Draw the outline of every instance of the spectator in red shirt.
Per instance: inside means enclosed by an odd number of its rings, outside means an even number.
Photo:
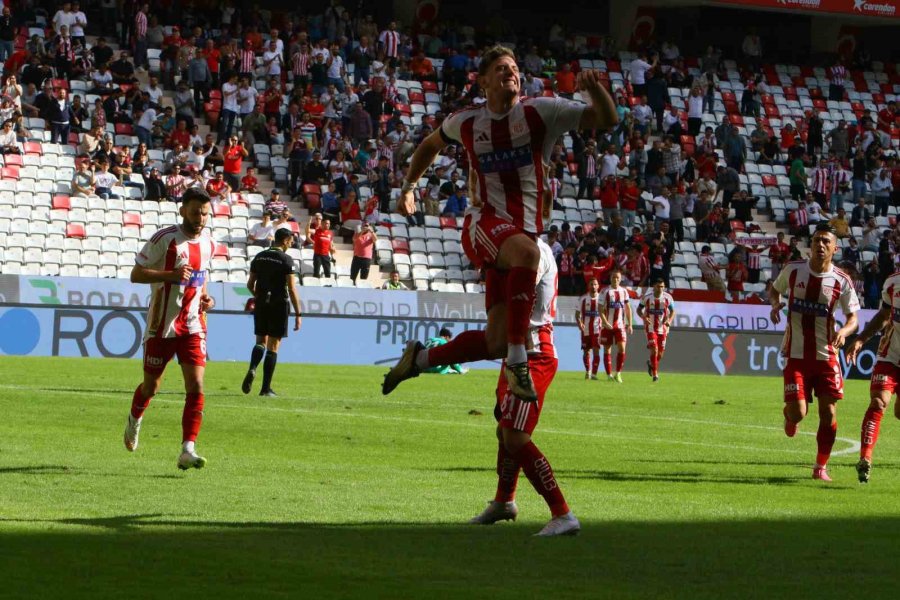
[[[339,201],[342,228],[351,231],[355,230],[358,226],[362,218],[359,202],[355,191],[351,188],[346,191],[346,196]]]
[[[743,284],[749,279],[749,273],[743,261],[743,255],[741,251],[737,251],[732,254],[726,270],[727,288],[728,292],[743,292],[744,288]]]
[[[569,63],[562,63],[561,70],[556,73],[555,80],[557,93],[561,96],[569,99],[573,98],[576,88],[576,79],[575,75],[571,70]]]
[[[415,79],[422,81],[427,80],[435,80],[435,71],[431,61],[426,57],[424,51],[419,51],[415,58],[412,59],[409,63],[409,68]]]
[[[232,135],[227,141],[223,152],[224,162],[223,166],[225,177],[230,187],[236,190],[240,189],[240,183],[239,176],[241,169],[243,159],[247,157],[249,153],[245,148],[243,143],[236,135]]]
[[[363,222],[353,237],[353,249],[354,253],[350,270],[350,277],[355,285],[358,275],[364,280],[368,279],[375,244],[377,240],[377,235],[368,223]]]
[[[178,120],[176,127],[171,133],[165,144],[166,148],[173,148],[177,145],[181,145],[184,149],[190,147],[191,135],[187,128],[187,122],[184,120]]]
[[[208,39],[203,50],[203,55],[207,62],[211,74],[213,78],[213,87],[219,87],[219,72],[220,68],[221,52],[215,47],[214,40]]]
[[[314,277],[319,277],[323,273],[326,278],[331,278],[331,266],[335,250],[333,244],[333,233],[331,230],[331,221],[328,219],[323,219],[318,226],[313,232],[313,219],[308,223],[306,233],[307,239],[311,239],[313,243],[313,257]]]
[[[258,180],[255,176],[255,169],[252,167],[248,167],[245,176],[241,180],[240,190],[252,193],[257,193]]]
[[[601,205],[605,223],[611,223],[613,214],[619,209],[620,184],[615,175],[609,175],[602,181],[599,193]]]
[[[789,245],[784,242],[785,232],[778,232],[777,237],[777,242],[769,247],[768,251],[770,259],[772,263],[772,280],[776,279],[784,266],[790,259],[791,251]]]
[[[219,202],[227,202],[229,200],[231,189],[228,183],[224,179],[223,173],[220,172],[216,174],[215,178],[209,181],[206,186],[206,190],[213,202],[213,206],[217,206]]]
[[[629,175],[620,189],[620,208],[623,221],[623,225],[628,231],[632,228],[635,222],[638,205],[638,201],[641,191],[637,184],[635,176]]]

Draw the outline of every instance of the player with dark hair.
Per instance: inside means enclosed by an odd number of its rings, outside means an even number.
[[[611,285],[600,294],[601,300],[600,318],[602,322],[602,329],[600,333],[600,342],[603,348],[603,355],[604,365],[608,380],[622,383],[621,373],[623,369],[626,356],[627,336],[632,333],[633,317],[629,300],[629,290],[621,286],[622,274],[621,270],[615,269],[610,273],[610,281]],[[612,372],[612,351],[614,344],[617,351],[615,373]]]
[[[463,145],[470,167],[471,207],[467,209],[461,241],[468,258],[478,267],[486,268],[486,307],[488,315],[486,329],[463,332],[448,344],[426,350],[419,341],[411,340],[395,367],[385,376],[382,393],[389,394],[401,382],[415,376],[430,366],[503,358],[508,362],[505,372],[511,392],[529,403],[538,399],[529,371],[525,341],[535,296],[535,284],[540,255],[534,238],[543,231],[543,218],[549,215],[546,166],[556,140],[568,130],[608,128],[618,123],[616,108],[597,71],[584,70],[579,73],[579,86],[591,102],[587,105],[560,98],[539,97],[520,100],[520,76],[513,51],[496,45],[484,51],[477,78],[487,97],[486,103],[461,110],[445,119],[438,130],[426,138],[416,149],[404,181],[398,211],[406,215],[416,212],[413,192],[422,176],[445,145],[455,143]]]
[[[585,370],[585,379],[592,379],[596,380],[601,358],[600,348],[601,320],[600,316],[601,308],[601,300],[599,292],[599,281],[595,278],[588,280],[588,292],[579,299],[578,308],[575,313],[575,319],[581,334],[581,348],[583,356],[583,363]]]
[[[668,333],[675,318],[675,305],[673,297],[665,291],[666,285],[663,279],[659,278],[653,281],[652,290],[645,293],[638,306],[637,313],[644,323],[650,357],[647,363],[648,373],[654,382],[659,380],[658,372],[660,363],[664,355]]]
[[[837,433],[836,404],[843,396],[843,380],[837,352],[857,329],[857,316],[860,306],[853,282],[845,273],[833,266],[832,259],[838,246],[834,230],[828,223],[819,223],[811,239],[811,254],[808,260],[789,262],[771,286],[771,321],[776,324],[780,323],[782,309],[788,308],[782,353],[787,360],[784,370],[784,431],[790,438],[796,434],[799,422],[805,417],[814,392],[819,402],[819,425],[816,437],[818,452],[812,475],[815,480],[831,481],[826,469]],[[844,326],[836,329],[834,316],[839,306],[846,319]]]
[[[288,335],[288,324],[290,311],[289,300],[295,311],[294,332],[300,329],[302,316],[298,294],[296,290],[294,260],[286,253],[293,243],[293,235],[290,229],[282,228],[275,232],[273,246],[257,254],[251,263],[247,286],[254,299],[254,329],[256,343],[252,350],[250,363],[241,388],[246,395],[250,392],[258,364],[263,361],[263,380],[259,396],[277,396],[270,386],[277,363],[277,353],[282,339]]]
[[[125,448],[131,452],[137,449],[143,415],[154,395],[158,392],[166,365],[175,355],[179,359],[184,379],[186,396],[182,419],[182,450],[177,465],[182,470],[205,467],[206,459],[196,454],[195,442],[201,426],[204,403],[203,381],[207,355],[206,340],[206,313],[216,305],[207,291],[207,276],[216,245],[205,229],[211,213],[211,199],[202,189],[190,188],[183,194],[180,209],[182,223],[161,229],[153,235],[138,254],[131,275],[131,282],[151,285],[151,298],[144,341],[144,380],[135,390],[124,436]]]
[[[553,340],[553,320],[556,314],[557,282],[557,267],[550,247],[540,239],[538,245],[541,255],[535,305],[530,316],[528,336],[529,346],[528,359],[538,394],[538,401],[534,403],[525,402],[510,391],[502,366],[496,392],[495,418],[498,422],[497,431],[498,444],[497,467],[498,482],[495,497],[483,512],[470,520],[472,524],[490,525],[499,521],[516,519],[519,511],[514,499],[520,470],[524,473],[536,491],[543,497],[551,512],[551,519],[536,536],[576,535],[580,529],[579,521],[568,507],[549,462],[531,439],[541,414],[545,395],[557,371],[558,360]]]

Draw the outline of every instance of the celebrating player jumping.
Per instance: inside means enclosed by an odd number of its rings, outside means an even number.
[[[498,45],[486,50],[479,66],[479,83],[486,92],[487,103],[454,113],[416,149],[403,185],[398,211],[409,214],[415,211],[414,188],[441,149],[449,143],[461,143],[467,153],[474,190],[471,207],[467,211],[461,240],[467,256],[477,267],[487,267],[485,303],[488,315],[486,329],[463,332],[448,344],[427,350],[417,341],[410,341],[398,363],[384,378],[383,393],[388,394],[401,382],[416,375],[429,366],[506,358],[506,375],[511,392],[527,402],[537,401],[537,392],[529,372],[525,341],[535,297],[534,289],[540,257],[535,238],[543,229],[546,178],[545,167],[557,137],[570,130],[614,127],[618,120],[614,103],[596,71],[586,70],[579,74],[580,89],[591,98],[587,105],[559,98],[530,98],[520,101],[520,75],[512,50]]]
[[[837,433],[836,402],[843,397],[843,380],[837,354],[848,336],[855,332],[857,327],[857,316],[860,306],[852,281],[847,275],[832,265],[832,258],[837,247],[837,238],[832,227],[825,222],[817,226],[811,242],[811,257],[807,260],[788,263],[772,285],[771,299],[771,319],[776,325],[781,319],[781,310],[787,306],[788,314],[782,350],[787,362],[784,369],[785,432],[790,438],[795,435],[800,421],[804,418],[813,392],[819,401],[819,425],[816,438],[818,451],[812,478],[831,482],[826,468]],[[846,318],[844,326],[836,330],[834,317],[838,306]],[[788,296],[786,304],[782,302],[782,295]]]
[[[154,395],[158,392],[166,365],[174,356],[178,357],[183,373],[186,395],[182,419],[182,450],[177,465],[182,470],[205,467],[206,459],[195,453],[195,442],[201,426],[204,404],[203,383],[207,352],[206,343],[206,312],[214,306],[214,299],[207,294],[207,276],[216,245],[205,229],[210,214],[211,200],[204,190],[190,187],[183,195],[180,210],[182,224],[161,229],[147,242],[137,256],[131,275],[131,282],[151,284],[152,293],[144,341],[144,380],[135,390],[124,436],[124,445],[130,451],[137,450],[143,415]]]
[[[581,333],[581,346],[585,371],[585,379],[596,379],[600,363],[601,305],[601,300],[599,292],[599,282],[593,278],[588,283],[588,292],[579,299],[579,308],[575,314],[575,319]]]
[[[881,308],[847,349],[846,358],[851,363],[855,362],[858,354],[868,340],[879,332],[883,331],[877,354],[878,359],[870,379],[870,404],[862,421],[860,459],[856,467],[860,483],[868,483],[871,471],[873,450],[878,438],[883,413],[887,408],[900,380],[900,334],[897,330],[897,324],[900,320],[900,273],[895,273],[886,279],[882,289],[882,301]],[[900,402],[895,407],[895,415],[900,419]]]
[[[647,345],[650,355],[647,365],[649,374],[654,382],[659,381],[658,370],[666,348],[667,336],[675,316],[675,306],[673,297],[665,290],[665,283],[662,279],[658,279],[653,282],[652,289],[645,294],[641,300],[637,310],[638,315],[643,320],[647,339]]]
[[[574,535],[580,530],[580,523],[568,507],[548,460],[532,441],[531,436],[538,422],[546,393],[557,371],[558,361],[553,340],[553,321],[556,312],[557,280],[557,267],[550,247],[539,239],[538,244],[541,255],[535,305],[530,316],[528,333],[529,343],[528,360],[538,396],[537,403],[525,402],[510,391],[502,367],[496,391],[495,417],[498,421],[497,434],[499,442],[497,460],[498,483],[495,498],[482,513],[472,519],[470,523],[489,525],[502,520],[514,520],[518,513],[515,497],[519,471],[523,471],[534,488],[544,499],[550,509],[552,518],[536,536]]]
[[[629,290],[621,286],[622,274],[620,270],[614,270],[610,276],[610,285],[601,295],[601,310],[602,330],[600,336],[600,341],[604,351],[604,365],[608,380],[622,383],[621,373],[623,369],[626,355],[627,335],[632,333],[633,317],[629,300]],[[614,343],[617,351],[615,373],[612,372],[612,350]],[[674,315],[674,308],[672,308],[671,314]]]

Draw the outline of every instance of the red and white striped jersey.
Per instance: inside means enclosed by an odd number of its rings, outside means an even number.
[[[849,185],[852,175],[851,171],[841,168],[837,168],[832,172],[831,185],[831,190],[832,194],[841,192],[841,187]]]
[[[670,315],[670,311],[674,311],[675,304],[674,299],[668,292],[663,292],[658,299],[651,288],[642,298],[640,304],[643,308],[643,317],[646,331],[663,335],[667,334],[668,328],[667,323]]]
[[[900,272],[896,272],[885,280],[882,290],[882,306],[889,306],[891,310],[891,318],[884,331],[878,349],[878,360],[896,365],[900,364],[900,316]]]
[[[713,254],[707,254],[699,256],[699,266],[704,282],[714,278],[719,275],[719,271],[721,270],[721,266]]]
[[[844,86],[844,79],[846,75],[846,68],[842,65],[833,65],[829,70],[830,79],[832,84],[840,86]]]
[[[387,58],[397,58],[399,54],[400,36],[399,31],[383,30],[379,36],[378,41],[383,47]]]
[[[170,271],[189,264],[192,270],[190,279],[180,284],[165,282],[151,284],[151,298],[145,338],[168,338],[206,332],[206,316],[199,311],[200,297],[207,279],[216,244],[206,229],[197,239],[189,239],[178,224],[157,231],[145,244],[136,257],[136,264],[146,268]]]
[[[256,56],[254,51],[250,48],[246,48],[241,50],[239,55],[240,59],[240,73],[252,73],[255,68],[255,62]]]
[[[826,194],[830,188],[830,174],[827,168],[817,168],[812,171],[810,187],[811,191],[823,194]]]
[[[593,154],[588,153],[586,156],[586,166],[585,177],[589,179],[596,178],[596,160]]]
[[[544,171],[554,144],[560,135],[577,128],[585,105],[560,98],[541,97],[526,99],[516,103],[508,113],[501,115],[491,114],[486,104],[461,110],[443,121],[440,130],[446,143],[459,142],[465,147],[474,176],[473,205],[481,203],[484,214],[494,215],[529,233],[539,233],[543,230],[542,213],[543,191],[547,180]]]
[[[530,354],[544,354],[556,357],[557,353],[553,341],[553,324],[557,311],[558,281],[558,272],[556,263],[551,247],[538,238],[537,243],[540,253],[535,302],[530,321],[528,346]]]
[[[629,290],[621,286],[617,288],[609,287],[601,293],[601,308],[605,313],[606,319],[613,329],[625,329],[626,325],[626,320],[625,316],[628,309],[629,295]]]
[[[795,220],[795,224],[799,226],[804,226],[808,225],[809,221],[809,217],[808,212],[805,208],[794,210]]]
[[[559,198],[559,194],[561,190],[561,183],[559,179],[555,177],[550,177],[548,181],[548,185],[551,195],[552,200],[556,200]]]
[[[761,269],[761,260],[762,248],[756,247],[749,247],[746,249],[747,265],[747,269],[757,270]]]
[[[584,335],[599,335],[602,324],[600,317],[600,313],[602,306],[602,300],[599,292],[595,297],[588,294],[583,295],[579,301],[579,312],[581,319],[584,324]]]
[[[134,28],[135,26],[135,37],[138,39],[144,39],[146,36],[148,23],[147,16],[143,11],[138,11],[135,17]]]
[[[292,56],[292,72],[294,76],[308,76],[308,71],[310,55],[299,51]]]
[[[860,310],[860,304],[851,279],[842,271],[832,266],[826,273],[815,273],[810,267],[808,261],[793,261],[785,266],[773,284],[773,289],[786,298],[788,317],[785,330],[782,352],[786,358],[813,360],[832,360],[837,357],[831,342],[835,329],[835,312],[839,306],[845,317]]]

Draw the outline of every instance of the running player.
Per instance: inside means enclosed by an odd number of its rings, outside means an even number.
[[[643,320],[645,329],[650,357],[647,363],[648,373],[654,382],[659,380],[658,372],[660,363],[664,355],[668,333],[675,316],[674,298],[665,290],[666,286],[664,280],[660,278],[653,282],[652,290],[648,291],[641,300],[637,310],[638,316]]]
[[[487,267],[485,300],[488,315],[486,329],[463,332],[448,344],[426,351],[419,341],[410,341],[398,363],[385,377],[382,393],[389,394],[400,382],[415,376],[428,366],[507,358],[506,374],[511,391],[523,400],[534,402],[538,396],[528,370],[525,339],[535,296],[534,284],[540,257],[534,238],[541,232],[547,176],[544,169],[556,140],[568,130],[614,127],[618,120],[614,103],[596,71],[586,69],[579,74],[579,87],[590,99],[588,106],[560,98],[530,98],[520,101],[520,77],[513,51],[500,45],[486,49],[479,67],[478,79],[488,98],[485,104],[461,110],[443,121],[440,128],[418,145],[403,183],[398,211],[407,215],[415,211],[414,188],[439,152],[449,143],[461,143],[467,154],[474,191],[462,233],[462,244],[470,260],[478,267]]]
[[[601,302],[599,291],[599,281],[593,277],[588,283],[589,292],[581,297],[579,303],[579,308],[575,313],[575,318],[581,333],[581,346],[585,371],[585,379],[592,379],[596,380],[600,362]]]
[[[632,334],[633,316],[629,299],[629,290],[621,286],[622,274],[620,270],[616,269],[610,274],[610,285],[601,295],[601,313],[602,329],[600,335],[600,341],[604,351],[604,365],[608,380],[622,383],[621,373],[623,369],[626,356],[627,335]],[[617,351],[615,375],[612,371],[612,349],[614,343]]]
[[[182,224],[161,229],[147,242],[137,256],[131,275],[132,283],[151,284],[151,298],[144,341],[144,380],[135,390],[124,436],[126,450],[135,451],[138,446],[142,417],[153,396],[158,392],[166,365],[176,355],[183,373],[186,395],[182,419],[182,450],[177,463],[181,470],[205,467],[206,459],[196,454],[195,442],[201,426],[204,403],[203,382],[207,354],[206,341],[206,312],[215,306],[214,300],[207,292],[207,276],[216,245],[205,229],[211,210],[211,199],[202,189],[190,188],[183,193],[180,210]]]
[[[805,417],[814,392],[819,402],[819,425],[816,437],[818,452],[812,478],[828,481],[827,465],[837,433],[836,402],[843,397],[843,380],[836,352],[844,345],[847,337],[856,331],[859,303],[851,278],[831,264],[837,245],[837,238],[832,227],[827,223],[820,223],[816,228],[811,241],[811,254],[809,260],[789,262],[772,285],[771,300],[771,321],[777,325],[781,319],[781,310],[786,306],[788,311],[782,353],[787,360],[784,370],[784,401],[785,433],[790,438],[796,434],[799,422]],[[835,312],[839,306],[846,319],[844,326],[835,330]],[[782,302],[782,295],[788,296],[786,303]]]
[[[277,396],[270,386],[277,363],[277,354],[281,340],[288,335],[289,299],[295,313],[294,332],[301,328],[301,312],[299,299],[295,284],[294,260],[285,253],[293,245],[293,235],[290,229],[282,228],[275,232],[273,245],[268,249],[258,253],[251,263],[247,286],[254,298],[254,325],[256,344],[252,350],[249,368],[242,384],[243,393],[248,394],[251,390],[257,367],[263,360],[263,380],[259,396]]]
[[[551,520],[536,536],[575,535],[580,529],[580,523],[568,507],[548,460],[530,439],[539,420],[546,392],[557,372],[558,360],[553,340],[553,322],[556,312],[557,282],[557,268],[551,249],[542,241],[537,241],[541,256],[535,303],[530,319],[528,334],[529,349],[528,360],[538,393],[537,403],[526,403],[510,391],[502,367],[496,391],[495,417],[498,422],[497,432],[498,444],[497,466],[498,482],[495,497],[481,514],[471,519],[469,523],[486,525],[505,520],[515,520],[518,513],[515,496],[520,469],[524,472],[532,486],[544,499],[551,511]]]
[[[846,358],[852,364],[867,341],[876,334],[883,331],[877,354],[878,359],[870,379],[870,404],[862,421],[860,459],[856,467],[860,483],[868,483],[872,465],[872,453],[878,438],[882,418],[900,381],[900,333],[897,329],[900,318],[900,271],[891,275],[885,282],[882,289],[882,304],[880,309],[846,350]],[[900,420],[900,402],[895,407],[895,415]]]

